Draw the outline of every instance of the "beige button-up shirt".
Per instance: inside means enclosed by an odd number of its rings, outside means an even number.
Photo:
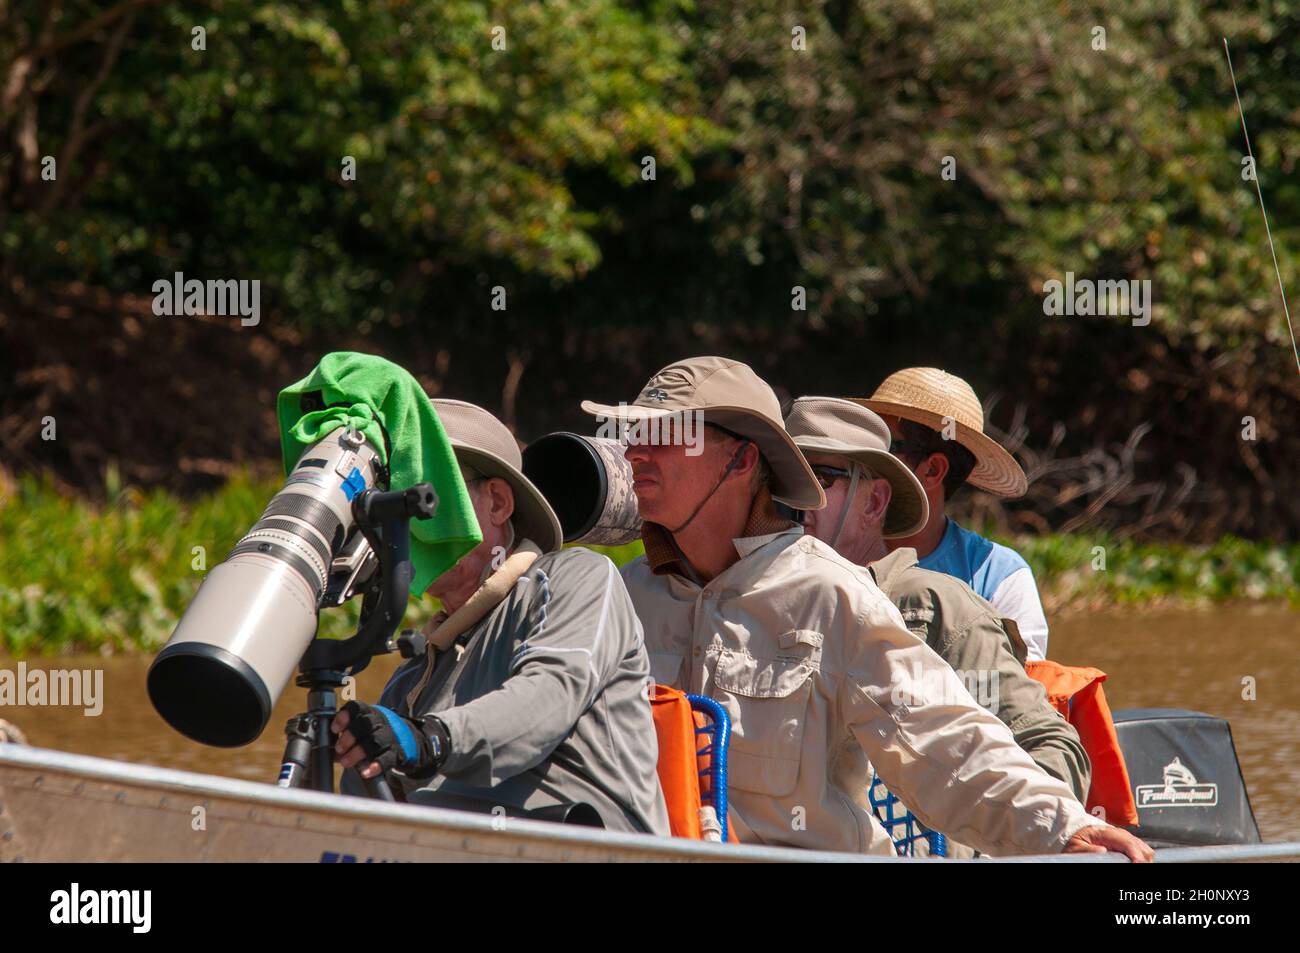
[[[647,527],[647,552],[659,571],[644,557],[625,565],[623,575],[644,628],[655,681],[716,699],[732,719],[729,790],[733,821],[742,842],[857,852],[893,854],[891,840],[868,808],[869,764],[925,824],[993,856],[1058,852],[1079,829],[1102,823],[1087,813],[1066,785],[1037,768],[1001,722],[978,705],[951,669],[922,641],[905,630],[899,611],[880,592],[870,574],[796,527],[734,540],[740,560],[702,587],[680,574],[681,562],[665,558],[666,533],[652,525]],[[770,520],[751,517],[750,526],[771,526]]]

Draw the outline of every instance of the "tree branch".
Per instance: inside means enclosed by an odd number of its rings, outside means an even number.
[[[8,73],[3,94],[0,98],[0,127],[6,126],[14,113],[19,99],[27,88],[26,81],[36,64],[37,57],[29,51],[21,50],[15,54]],[[38,47],[48,42],[53,33],[56,16],[60,8],[60,4],[52,1],[46,9],[46,18],[36,43]]]
[[[57,37],[43,38],[35,47],[19,54],[35,59],[49,55],[93,35],[98,31],[127,15],[132,13],[146,6],[158,4],[162,0],[125,0],[79,27]]]
[[[58,168],[65,172],[65,177],[56,178],[54,186],[50,189],[40,207],[40,213],[44,215],[54,208],[65,192],[66,170],[72,165],[86,141],[85,119],[90,105],[118,58],[126,36],[134,22],[135,14],[133,13],[122,19],[106,45],[100,67],[92,81],[83,88],[76,100],[62,152],[58,160]]]

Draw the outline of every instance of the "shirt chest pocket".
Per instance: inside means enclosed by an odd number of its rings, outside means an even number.
[[[727,709],[732,725],[729,759],[729,784],[738,789],[774,796],[789,795],[797,786],[804,731],[813,687],[814,659],[820,655],[811,651],[795,652],[775,658],[761,658],[731,650],[723,650],[719,655],[715,672],[713,697]]]

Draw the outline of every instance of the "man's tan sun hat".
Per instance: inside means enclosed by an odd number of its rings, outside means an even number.
[[[513,490],[515,507],[511,520],[518,538],[531,539],[544,553],[561,549],[563,542],[559,520],[541,492],[522,472],[522,455],[515,437],[495,416],[483,408],[459,400],[433,399],[432,403],[443,426],[458,462],[485,477],[497,477],[505,480]]]
[[[854,398],[855,402],[881,415],[893,415],[942,432],[948,417],[955,421],[955,440],[974,455],[977,463],[965,482],[999,497],[1015,498],[1025,494],[1028,484],[1024,471],[1009,452],[985,434],[982,405],[970,385],[962,379],[939,369],[922,367],[904,369],[891,374],[869,398]]]
[[[698,357],[674,363],[654,374],[631,405],[607,405],[584,400],[582,410],[599,418],[632,421],[673,416],[685,412],[701,412],[703,421],[723,428],[754,442],[772,470],[771,496],[797,509],[816,510],[825,507],[825,494],[804,457],[784,428],[779,402],[771,387],[744,363],[718,357]]]
[[[795,400],[786,419],[786,428],[802,452],[841,455],[861,464],[891,484],[892,493],[881,535],[887,538],[907,537],[919,531],[928,523],[929,505],[921,483],[906,464],[888,452],[891,440],[890,430],[883,420],[873,412],[849,400],[829,397],[805,396]]]

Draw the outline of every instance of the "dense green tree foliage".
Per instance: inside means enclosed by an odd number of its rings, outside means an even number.
[[[275,455],[247,437],[277,389],[327,348],[366,347],[405,362],[432,385],[496,408],[525,435],[579,423],[580,396],[622,397],[634,380],[691,350],[742,356],[791,392],[862,393],[901,364],[938,364],[969,377],[982,395],[1003,395],[991,417],[1039,468],[1016,529],[1094,520],[1103,508],[1123,527],[1210,540],[1223,532],[1290,537],[1300,530],[1300,505],[1289,479],[1300,444],[1294,425],[1300,381],[1286,324],[1223,48],[1228,37],[1283,280],[1295,292],[1300,230],[1300,6],[1288,0],[1247,7],[1221,0],[981,3],[976,0],[675,0],[479,3],[462,0],[208,0],[0,0],[0,421],[12,436],[10,469],[51,469],[93,492],[105,459],[119,459],[131,480],[178,484],[181,471],[216,474],[229,462]],[[172,275],[261,280],[262,328],[222,339],[213,323],[153,317],[146,307],[153,283]],[[1151,280],[1152,322],[1044,314],[1044,284],[1067,274],[1099,280]],[[157,406],[182,406],[153,445],[124,450],[125,436]],[[45,412],[82,419],[76,441],[39,442]],[[490,307],[497,286],[509,293],[508,311]],[[1258,423],[1258,439],[1242,438],[1247,416]],[[226,382],[243,375],[238,406]]]
[[[209,4],[120,2],[110,5],[56,1],[5,6],[0,62],[9,64],[2,166],[6,258],[30,284],[46,276],[74,277],[141,292],[174,267],[195,274],[262,279],[291,321],[362,321],[412,306],[450,265],[493,261],[550,279],[571,282],[600,262],[595,230],[614,216],[612,210],[579,206],[567,183],[574,171],[594,168],[624,187],[640,179],[639,152],[652,152],[662,173],[688,182],[691,155],[720,141],[720,135],[689,108],[693,86],[670,30],[610,0],[514,4],[494,12],[482,3],[435,0],[400,2],[291,3],[221,0]],[[106,6],[103,28],[61,45]],[[41,181],[39,158],[58,157],[57,180]]]
[[[1242,178],[1244,145],[1220,40],[1231,36],[1262,184],[1272,206],[1284,277],[1293,281],[1300,230],[1297,9],[1283,2],[1255,12],[1205,0],[1156,0],[1100,5],[1031,0],[1009,5],[957,0],[791,4],[774,0],[711,0],[703,3],[523,2],[496,7],[460,0],[315,3],[48,0],[1,6],[0,192],[7,270],[30,285],[65,276],[137,291],[172,269],[263,278],[288,321],[371,321],[442,305],[449,271],[493,272],[545,290],[580,281],[601,263],[602,243],[637,221],[648,190],[679,231],[695,230],[710,254],[673,276],[708,306],[720,281],[755,290],[752,313],[789,320],[788,286],[807,286],[811,322],[857,321],[881,311],[941,309],[954,293],[1025,304],[1011,317],[1032,321],[1042,283],[1065,272],[1153,279],[1158,325],[1205,348],[1265,335],[1278,347],[1287,340],[1253,183]],[[589,303],[574,320],[623,315],[620,308]],[[56,180],[41,179],[41,157],[58,159]],[[683,319],[726,322],[734,315],[704,311]],[[344,181],[343,156],[355,159],[356,181]],[[643,178],[644,156],[655,160],[655,180]]]

